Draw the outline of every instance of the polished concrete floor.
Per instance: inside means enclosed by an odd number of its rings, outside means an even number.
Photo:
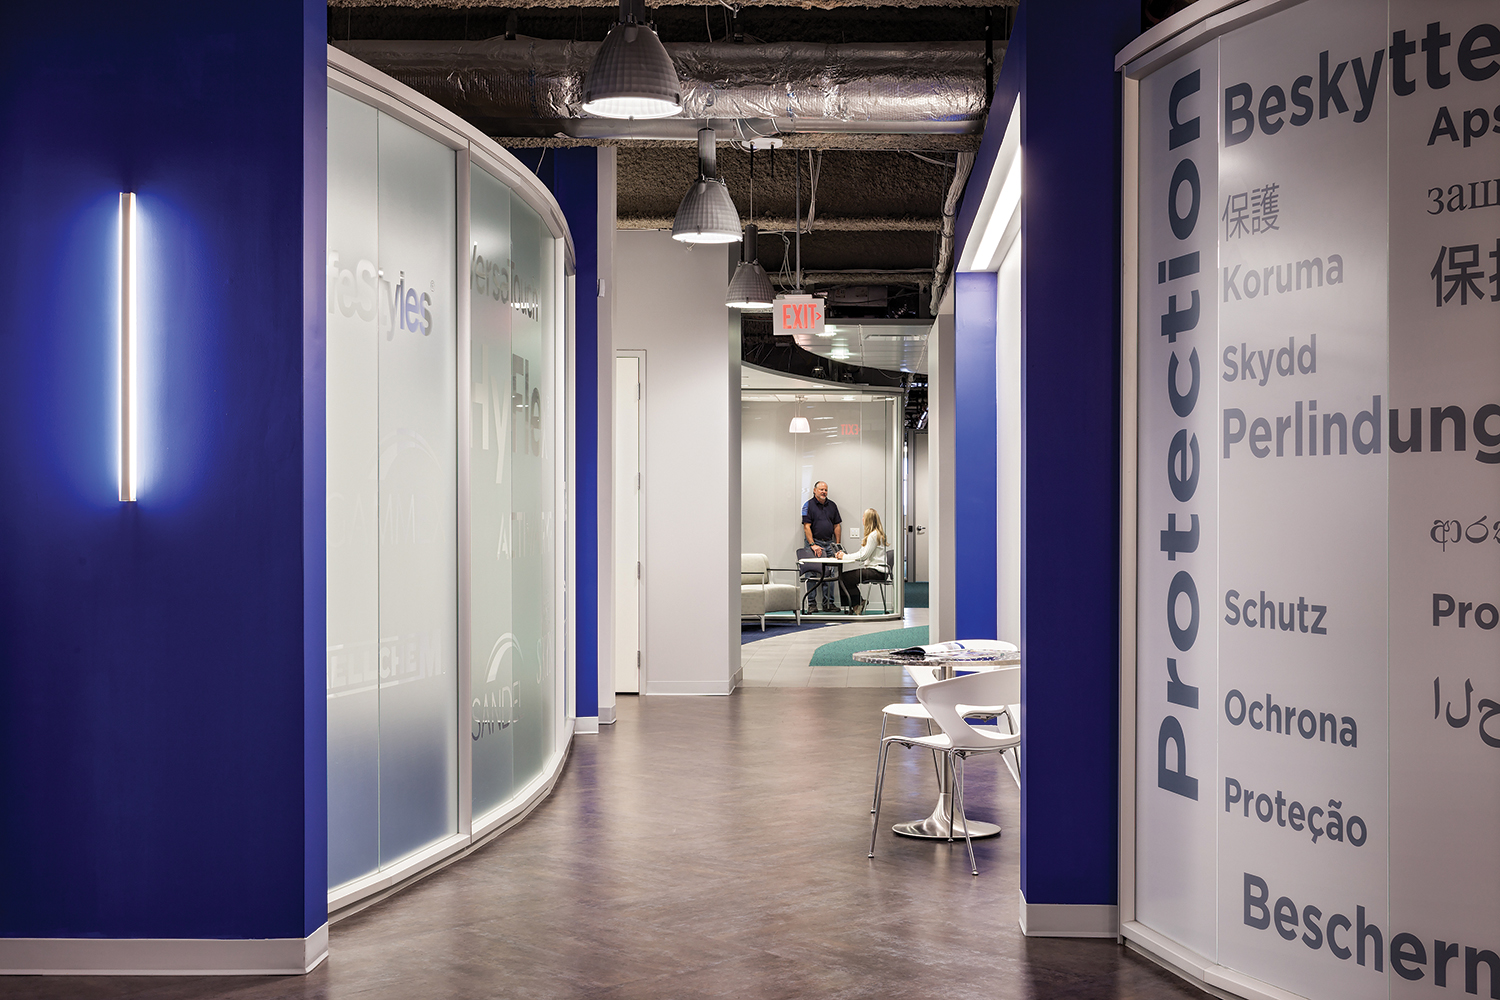
[[[970,876],[962,845],[899,839],[888,832],[888,823],[921,816],[931,808],[935,790],[930,757],[894,751],[875,860],[867,860],[870,794],[880,706],[900,693],[872,688],[751,688],[727,698],[621,698],[618,723],[597,736],[580,737],[554,793],[527,820],[478,852],[385,902],[332,926],[330,958],[308,976],[255,978],[0,978],[0,998],[420,998],[648,998],[652,1000],[691,998],[1190,998],[1204,995],[1113,942],[1025,938],[1017,930],[1019,792],[995,757],[971,763],[967,785],[972,815],[1004,825],[1002,837],[976,843],[981,875]]]

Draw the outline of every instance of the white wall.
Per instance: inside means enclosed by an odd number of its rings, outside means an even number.
[[[997,420],[997,546],[996,561],[997,583],[997,633],[999,638],[1019,644],[1021,627],[1021,483],[1022,468],[1021,405],[1021,240],[1017,237],[1003,259],[998,271],[996,366]]]
[[[644,619],[642,684],[644,694],[728,694],[738,675],[740,510],[739,477],[740,346],[724,302],[730,248],[737,254],[739,245],[686,247],[661,231],[619,231],[615,247],[614,349],[646,351],[643,576]]]
[[[796,549],[806,544],[801,524],[801,510],[817,481],[825,481],[843,519],[842,540],[847,550],[861,546],[862,511],[870,506],[878,511],[892,547],[899,546],[901,527],[897,474],[899,440],[893,438],[894,408],[889,398],[850,393],[855,399],[796,403],[746,400],[742,408],[742,544],[746,552],[766,553],[773,567],[795,568]],[[788,428],[794,412],[809,418],[812,429],[809,434],[790,434]],[[777,580],[790,583],[791,577],[779,576]]]

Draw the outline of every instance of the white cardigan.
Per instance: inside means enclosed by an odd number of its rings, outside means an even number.
[[[878,544],[877,537],[873,532],[866,536],[862,547],[855,555],[846,553],[842,563],[842,571],[847,572],[862,568],[872,568],[884,571],[887,546]]]

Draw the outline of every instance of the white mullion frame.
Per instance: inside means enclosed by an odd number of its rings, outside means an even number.
[[[463,266],[463,278],[455,267],[457,413],[457,558],[458,580],[457,619],[458,681],[457,685],[458,833],[472,835],[473,803],[473,762],[470,718],[472,695],[472,584],[470,548],[472,542],[470,496],[472,417],[472,348],[470,276],[467,265],[471,233],[471,175],[468,145],[455,151],[457,177],[455,263]]]

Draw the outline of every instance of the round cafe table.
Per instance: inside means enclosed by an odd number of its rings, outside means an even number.
[[[857,662],[884,665],[933,668],[938,680],[949,679],[959,670],[991,669],[1020,664],[1020,651],[970,650],[955,650],[933,653],[920,657],[896,655],[902,651],[894,649],[876,649],[852,653]],[[995,824],[969,819],[965,816],[955,816],[951,827],[949,821],[953,776],[951,761],[946,761],[942,770],[938,800],[933,812],[923,819],[897,823],[891,828],[895,834],[915,838],[948,840],[964,836],[965,826],[971,839],[1000,835],[1002,829]]]

